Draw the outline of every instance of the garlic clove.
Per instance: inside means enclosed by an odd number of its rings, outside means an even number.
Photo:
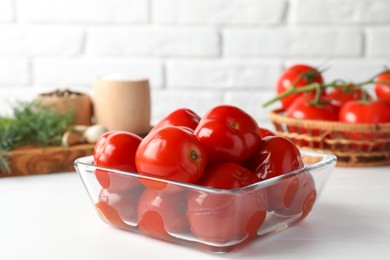
[[[108,131],[104,126],[97,124],[87,128],[83,135],[83,138],[89,143],[96,143],[98,139],[100,136]]]
[[[67,147],[83,143],[85,142],[85,140],[82,133],[75,131],[70,130],[65,132],[62,138],[62,145]]]
[[[88,128],[88,126],[84,125],[75,125],[71,127],[71,131],[80,132],[78,133],[84,134],[84,133]]]

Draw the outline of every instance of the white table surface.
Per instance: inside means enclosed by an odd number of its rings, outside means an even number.
[[[390,167],[377,167],[375,168],[336,168],[332,174],[312,213],[302,222],[279,233],[254,241],[245,247],[227,254],[218,255],[153,239],[113,228],[101,221],[93,207],[77,173],[66,173],[24,177],[0,178],[0,260],[25,259],[74,259],[186,259],[287,259],[390,259]]]

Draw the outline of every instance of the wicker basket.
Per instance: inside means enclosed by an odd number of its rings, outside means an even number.
[[[344,167],[364,167],[386,165],[390,164],[390,123],[374,124],[352,124],[332,121],[310,120],[303,120],[290,118],[286,117],[283,109],[277,109],[270,112],[269,116],[276,129],[276,134],[289,138],[300,147],[303,149],[318,151],[336,155],[338,159],[337,166]]]

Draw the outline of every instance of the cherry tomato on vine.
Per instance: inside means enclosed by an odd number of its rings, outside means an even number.
[[[262,139],[258,150],[245,164],[249,170],[253,171],[257,175],[260,180],[267,180],[304,167],[304,164],[299,150],[294,143],[285,137],[277,136],[270,136]],[[276,184],[267,188],[268,198],[268,210],[272,211],[278,208],[286,208],[290,206],[298,190],[298,178],[294,175],[288,176]]]
[[[151,131],[153,131],[159,128],[166,126],[176,126],[187,127],[194,130],[197,126],[200,120],[200,116],[191,110],[187,108],[181,108],[175,110],[162,119],[159,123],[155,125]]]
[[[231,162],[240,163],[244,161],[256,150],[261,139],[257,122],[248,114],[244,111],[237,107],[228,105],[223,105],[212,108],[206,115],[202,117],[197,128],[195,130],[195,134],[207,152],[209,163],[211,164],[219,162]]]
[[[320,99],[320,105],[311,105],[311,95],[302,95],[295,100],[291,106],[287,109],[286,113],[287,117],[296,118],[294,119],[314,120],[337,121],[339,116],[338,115],[339,111],[338,107],[323,99]],[[313,137],[321,136],[321,131],[316,129],[311,130],[308,132],[309,130],[303,127],[299,128],[294,126],[290,128],[291,133],[292,132],[301,134],[296,138],[291,138],[295,143],[302,147],[308,146],[311,147],[321,147],[321,141],[315,140],[310,141],[306,139],[297,138],[303,135],[308,134]]]
[[[245,240],[253,238],[265,220],[267,198],[264,189],[259,190],[245,191],[237,195],[229,193],[201,191],[191,191],[188,195],[188,209],[187,213],[190,226],[192,233],[197,237],[203,240],[214,242],[222,243],[233,240]],[[200,183],[200,185],[218,189],[236,189],[258,182],[259,180],[254,173],[243,167],[235,163],[220,163],[214,165],[207,169],[205,174]]]
[[[316,105],[310,103],[314,98],[310,95],[302,95],[295,100],[286,111],[287,116],[292,118],[310,120],[317,120],[338,121],[338,115],[339,109],[334,105],[327,101],[323,99],[320,100],[320,104]]]
[[[347,103],[341,108],[340,113],[340,121],[348,123],[383,123],[390,122],[390,103],[384,100],[378,99],[379,100],[365,101],[367,102],[355,101],[351,101]]]
[[[293,86],[297,87],[297,88],[308,85],[312,83],[317,83],[321,84],[324,83],[323,77],[319,71],[315,68],[307,65],[301,64],[296,64],[286,69],[279,78],[277,82],[276,91],[277,89],[277,94],[280,94],[291,88]],[[292,94],[280,100],[284,109],[287,109],[297,97],[301,95],[301,93],[296,94]]]
[[[158,129],[150,133],[143,139],[138,148],[136,154],[136,166],[139,174],[176,181],[191,183],[196,183],[202,176],[207,163],[207,155],[200,142],[193,133],[180,127],[172,126],[167,126]],[[149,188],[169,192],[173,192],[166,183],[143,179],[139,180]]]
[[[390,102],[390,71],[387,71],[382,73],[374,80],[378,83],[375,84],[375,91],[378,98],[386,100],[388,102]]]
[[[353,100],[361,100],[363,96],[363,93],[370,99],[369,94],[364,92],[365,91],[360,88],[354,88],[353,86],[349,86],[346,88],[342,86],[336,88],[332,90],[324,96],[324,99],[329,100],[331,104],[332,104],[340,108],[342,106],[346,103]]]
[[[135,155],[138,147],[141,142],[142,138],[132,133],[121,131],[110,131],[99,137],[94,149],[94,161],[97,166],[112,168],[129,172],[135,172],[137,171],[135,163]],[[111,192],[117,192],[137,187],[140,183],[133,177],[124,175],[98,169],[96,171],[96,177],[103,188]]]
[[[170,237],[169,232],[178,233],[188,230],[188,222],[186,212],[186,194],[174,193],[175,194],[160,193],[146,188],[139,199],[138,208],[138,217],[139,221],[138,225],[141,231],[156,237],[163,238]]]
[[[359,101],[351,101],[347,103],[341,108],[340,113],[340,121],[342,122],[354,124],[357,123],[366,123],[371,124],[386,123],[390,122],[390,102],[381,99],[363,102]],[[371,140],[375,135],[375,138],[387,138],[385,133],[378,134],[372,133],[363,133],[353,132],[349,134],[345,133],[346,138],[353,140],[358,140],[350,146],[351,148],[364,151],[381,149],[381,144],[380,142],[370,144],[359,144],[359,140]]]

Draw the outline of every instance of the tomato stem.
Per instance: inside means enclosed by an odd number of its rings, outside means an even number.
[[[318,88],[319,84],[317,83],[313,83],[302,87],[296,88],[293,86],[288,89],[282,93],[268,101],[263,104],[263,108],[264,107],[271,105],[271,104],[292,94],[301,93],[311,91],[317,88]]]
[[[315,99],[310,103],[313,105],[318,105],[316,106],[320,105],[321,89],[321,85],[317,83],[315,83],[316,85],[315,91],[316,89],[315,95]]]
[[[190,155],[192,160],[195,161],[199,158],[199,157],[196,151],[195,150],[191,150],[191,154]]]

